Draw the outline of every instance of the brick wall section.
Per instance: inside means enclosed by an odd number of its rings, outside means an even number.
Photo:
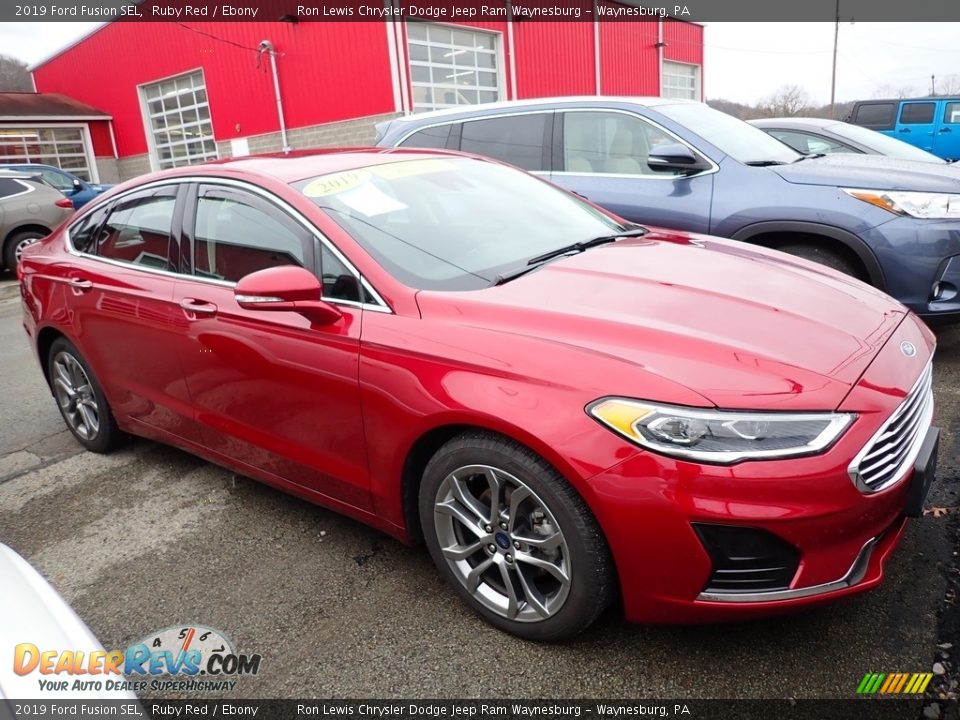
[[[137,176],[151,172],[149,156],[145,154],[141,155],[127,157],[117,160],[117,169],[120,181],[131,179]]]
[[[115,184],[120,182],[120,176],[119,161],[112,157],[97,157],[96,162],[100,183],[105,184]]]
[[[327,147],[368,146],[373,144],[376,124],[399,116],[398,112],[338,122],[300,128],[290,129],[287,133],[289,146],[297,150]],[[281,133],[276,133],[247,137],[251,154],[281,151],[282,147]],[[229,141],[217,142],[220,157],[231,157],[231,146]]]

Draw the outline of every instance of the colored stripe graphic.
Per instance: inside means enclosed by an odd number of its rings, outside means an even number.
[[[856,694],[923,694],[933,677],[932,673],[866,673],[861,680],[856,689]]]

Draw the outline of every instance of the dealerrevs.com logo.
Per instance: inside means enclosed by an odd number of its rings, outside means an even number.
[[[45,649],[30,643],[17,644],[14,653],[14,672],[21,676],[38,673],[38,687],[41,692],[85,691],[121,692],[164,691],[233,691],[239,676],[257,675],[261,664],[261,654],[238,654],[230,640],[220,630],[198,625],[169,627],[146,636],[124,650],[93,650],[89,651]]]

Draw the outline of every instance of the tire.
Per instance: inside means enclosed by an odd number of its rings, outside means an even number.
[[[74,346],[64,338],[59,338],[52,343],[48,356],[47,365],[51,389],[65,423],[79,443],[88,450],[99,453],[106,453],[118,446],[124,437],[117,425],[101,386],[86,362]]]
[[[858,271],[857,267],[845,257],[835,251],[818,245],[802,243],[780,246],[778,250],[827,267],[856,278],[862,279],[862,273]]]
[[[12,272],[16,271],[18,263],[19,252],[26,246],[35,242],[44,237],[44,233],[34,230],[26,230],[11,235],[6,241],[4,248],[3,259],[5,267]]]
[[[533,451],[507,438],[480,431],[469,431],[454,438],[441,447],[426,465],[419,493],[419,512],[426,545],[442,576],[473,609],[494,626],[527,640],[553,641],[569,638],[586,629],[610,603],[615,585],[609,549],[595,520],[580,496],[555,469]],[[488,523],[493,515],[489,501],[496,486],[498,499],[495,524]]]

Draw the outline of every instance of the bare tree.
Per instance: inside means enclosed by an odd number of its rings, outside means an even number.
[[[956,74],[950,74],[937,79],[936,82],[936,91],[937,95],[956,95],[960,94],[960,75]]]
[[[770,117],[786,117],[800,115],[809,111],[810,101],[807,92],[802,88],[796,85],[785,84],[758,104],[758,109]]]
[[[0,54],[0,91],[32,91],[33,87],[27,65],[21,61],[9,56]]]
[[[902,86],[898,87],[888,84],[884,84],[876,88],[873,96],[876,98],[905,98],[916,97],[918,94],[915,88],[911,86]]]

